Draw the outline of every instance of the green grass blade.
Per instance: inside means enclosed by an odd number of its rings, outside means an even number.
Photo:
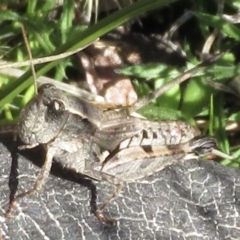
[[[124,8],[117,12],[116,12],[95,24],[94,26],[90,27],[80,34],[73,36],[63,45],[51,54],[54,55],[63,52],[65,52],[83,47],[94,41],[94,40],[112,30],[118,26],[138,15],[147,11],[148,11],[174,2],[178,0],[154,0],[156,1],[148,0],[141,0]],[[8,85],[0,94],[0,108],[12,100],[16,95],[20,93],[32,84],[33,80],[32,75],[30,69],[22,76],[17,80]],[[36,75],[39,76],[44,75],[48,71],[59,64],[61,60],[56,60],[58,61],[51,62],[45,65],[36,68]]]
[[[232,24],[223,19],[218,16],[215,16],[204,13],[195,12],[194,14],[201,22],[210,26],[214,27],[222,32],[227,35],[227,36],[239,41],[240,39],[240,29]]]

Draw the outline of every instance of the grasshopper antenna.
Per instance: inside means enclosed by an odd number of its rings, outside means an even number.
[[[34,86],[35,94],[37,94],[37,89],[36,78],[36,74],[33,61],[31,50],[29,44],[27,37],[26,31],[23,25],[21,25],[21,29],[24,41],[28,54],[30,62],[30,64],[33,76],[34,82]]]
[[[23,25],[21,25],[21,29],[25,45],[26,45],[27,50],[31,67],[34,80],[34,85],[35,93],[37,94],[36,77],[36,75],[33,62],[31,51],[28,41],[25,29]],[[18,131],[18,124],[14,123],[9,123],[11,124],[7,124],[0,126],[0,133],[13,133],[14,135],[14,140],[16,140]]]

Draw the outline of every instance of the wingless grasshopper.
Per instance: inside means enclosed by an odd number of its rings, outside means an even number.
[[[47,84],[40,86],[38,95],[34,98],[28,104],[21,112],[18,124],[16,130],[20,138],[25,145],[20,149],[32,148],[40,144],[46,149],[46,158],[40,173],[33,188],[27,192],[17,195],[14,200],[10,203],[6,214],[6,218],[10,216],[15,204],[19,199],[32,194],[40,190],[48,177],[52,164],[53,159],[58,162],[64,167],[72,169],[77,172],[93,179],[110,183],[115,187],[113,194],[96,210],[95,215],[103,222],[108,223],[112,222],[102,212],[106,206],[121,190],[124,181],[133,181],[151,175],[176,162],[182,159],[197,158],[210,152],[216,147],[216,143],[214,139],[210,137],[201,137],[199,130],[182,121],[152,121],[131,116],[131,112],[139,108],[151,99],[151,98],[161,94],[168,89],[174,84],[182,82],[196,72],[200,70],[202,66],[199,66],[178,78],[161,90],[139,102],[131,108],[109,109],[105,110],[94,105],[90,102],[72,96],[68,96],[58,89],[53,85]]]

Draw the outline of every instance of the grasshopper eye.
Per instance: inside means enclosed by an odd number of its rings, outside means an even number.
[[[47,108],[45,112],[45,120],[47,123],[51,123],[55,124],[62,121],[61,120],[61,119],[65,119],[65,116],[67,116],[67,112],[65,111],[65,107],[64,103],[58,100],[52,100],[47,106]]]
[[[50,111],[61,112],[65,110],[65,106],[63,102],[58,100],[53,100],[48,104],[48,108],[52,110]]]

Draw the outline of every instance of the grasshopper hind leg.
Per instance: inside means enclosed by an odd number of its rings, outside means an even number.
[[[113,194],[109,196],[107,200],[98,207],[94,214],[100,221],[109,225],[116,225],[116,220],[109,218],[103,213],[103,211],[108,204],[114,199],[117,197],[121,190],[123,185],[124,184],[120,183],[116,185],[114,185],[114,189],[115,187]]]
[[[99,221],[108,225],[116,225],[116,220],[113,219],[106,216],[103,212],[107,205],[118,196],[123,186],[123,181],[122,181],[116,177],[102,172],[91,170],[85,170],[84,173],[86,175],[89,177],[99,181],[103,181],[109,183],[114,189],[113,193],[94,211],[94,215],[99,219]]]

